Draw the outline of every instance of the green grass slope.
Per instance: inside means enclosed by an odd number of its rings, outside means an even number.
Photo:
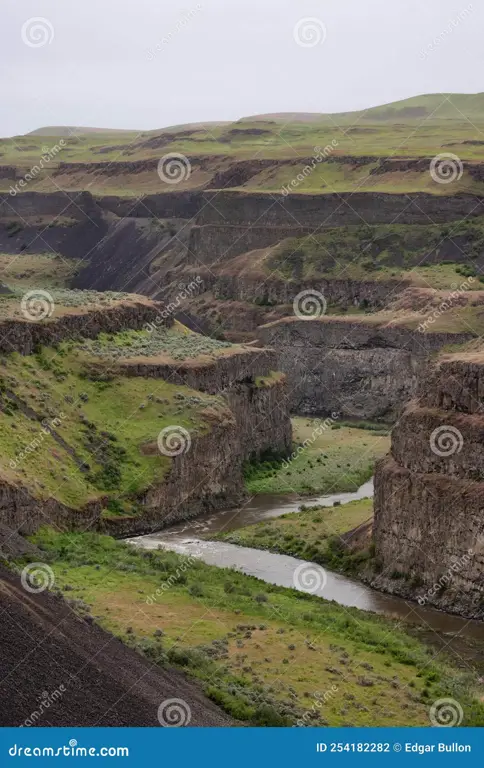
[[[457,93],[436,93],[420,95],[361,110],[333,113],[299,113],[295,112],[261,114],[243,118],[240,122],[253,122],[264,121],[313,123],[329,121],[339,124],[347,122],[354,123],[363,121],[395,123],[422,120],[426,118],[436,119],[453,120],[471,119],[484,120],[484,93],[469,94]]]
[[[154,484],[162,482],[171,465],[171,460],[156,450],[144,450],[144,446],[155,446],[160,430],[175,424],[188,430],[193,437],[211,429],[202,412],[209,405],[215,412],[224,407],[219,399],[160,380],[116,377],[107,363],[101,372],[92,373],[88,364],[95,359],[73,342],[65,342],[56,349],[44,348],[34,355],[23,357],[16,353],[2,358],[0,370],[0,427],[2,434],[0,449],[0,465],[3,478],[11,483],[21,484],[35,497],[41,499],[54,498],[74,508],[79,508],[92,499],[110,495],[129,504],[131,498]]]

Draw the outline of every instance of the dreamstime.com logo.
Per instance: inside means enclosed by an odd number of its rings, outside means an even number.
[[[446,41],[448,37],[463,21],[469,17],[473,10],[473,5],[469,4],[468,6],[458,13],[456,17],[452,18],[446,28],[441,31],[420,53],[420,57],[423,61],[425,59],[444,42]]]
[[[190,161],[185,155],[177,153],[171,153],[163,156],[159,161],[157,168],[158,175],[163,182],[168,184],[173,185],[186,181],[190,178],[192,170]]]
[[[161,703],[158,709],[158,722],[164,727],[183,727],[188,725],[191,720],[191,707],[183,700],[174,698],[166,700]]]
[[[21,38],[23,43],[29,47],[34,48],[42,47],[53,42],[54,38],[54,28],[51,22],[47,19],[43,17],[32,17],[25,21],[21,29]]]
[[[314,695],[314,701],[310,710],[306,711],[302,718],[297,720],[296,724],[292,727],[306,727],[310,725],[310,721],[318,717],[317,710],[322,708],[326,704],[334,698],[338,691],[338,686],[333,684],[330,689],[322,693],[317,691]]]
[[[457,155],[450,153],[442,153],[433,158],[430,165],[430,174],[434,182],[441,184],[449,184],[461,179],[464,171],[464,167],[462,161]]]
[[[181,307],[184,300],[192,298],[203,290],[203,282],[202,277],[198,276],[187,285],[179,284],[180,291],[177,295],[174,300],[167,304],[164,310],[158,314],[154,321],[145,325],[144,329],[150,333],[154,332],[164,325],[166,320],[173,316]]]
[[[444,425],[435,429],[430,436],[430,446],[433,453],[440,457],[445,458],[461,452],[464,444],[464,440],[461,432],[455,427],[448,425]]]
[[[322,293],[312,289],[308,289],[301,292],[296,296],[293,302],[293,310],[295,315],[300,319],[312,319],[320,317],[326,313],[327,309],[327,301]]]
[[[474,555],[474,551],[470,548],[468,552],[451,565],[447,572],[440,577],[439,579],[425,594],[418,597],[417,601],[420,606],[424,606],[429,602],[431,602],[433,597],[452,583],[454,576],[464,569],[471,561]]]
[[[281,189],[281,193],[286,197],[312,174],[318,164],[319,164],[332,155],[332,154],[339,145],[339,143],[335,138],[331,142],[323,147],[314,147],[314,154],[309,163],[305,165],[302,169],[288,184],[284,184]]]
[[[335,412],[317,425],[313,430],[310,437],[305,439],[303,443],[297,446],[290,456],[282,461],[282,468],[286,470],[291,466],[289,465],[310,447],[313,445],[316,440],[339,419],[339,414]]]
[[[31,563],[23,568],[21,575],[21,583],[25,591],[35,594],[51,589],[55,582],[55,577],[54,572],[50,566],[44,563]]]
[[[180,579],[185,573],[196,562],[196,558],[190,555],[184,560],[180,566],[178,566],[174,574],[170,575],[168,579],[162,583],[161,587],[157,588],[154,593],[146,598],[146,605],[153,605],[162,594],[178,583]]]
[[[429,718],[433,727],[456,727],[460,725],[463,719],[464,715],[463,709],[459,702],[451,698],[446,698],[435,701],[432,705],[429,712]]]
[[[67,690],[64,685],[60,685],[58,689],[55,690],[51,693],[44,691],[40,697],[38,706],[23,723],[18,727],[29,727],[36,726],[38,721],[47,710],[63,697],[62,696]]]
[[[37,322],[51,317],[55,309],[55,305],[53,297],[49,292],[38,289],[27,292],[22,298],[21,303],[21,313],[27,320]]]
[[[168,457],[172,458],[188,452],[191,446],[191,437],[188,431],[184,428],[178,425],[174,425],[165,428],[160,432],[157,440],[160,453]]]
[[[200,4],[196,4],[198,5],[186,12],[183,16],[178,19],[173,30],[169,31],[154,47],[147,50],[147,57],[149,61],[153,61],[158,53],[164,50],[172,41],[189,23],[199,13],[203,10],[203,6]]]
[[[27,457],[29,455],[36,452],[41,447],[45,440],[45,437],[51,434],[54,429],[60,426],[65,418],[65,414],[61,412],[58,417],[53,418],[50,422],[46,419],[41,422],[42,428],[39,432],[37,437],[33,438],[24,448],[15,455],[15,458],[10,461],[9,465],[12,470],[16,470]]]
[[[452,284],[454,289],[442,303],[434,310],[428,316],[417,328],[418,332],[423,333],[427,331],[429,326],[433,325],[435,322],[441,315],[450,310],[459,299],[461,295],[470,290],[471,286],[475,281],[475,278],[470,277],[460,285]]]
[[[312,48],[324,43],[327,36],[327,30],[325,25],[319,18],[313,17],[306,17],[299,20],[296,24],[293,31],[294,40],[300,47],[307,48]]]
[[[54,145],[53,147],[42,147],[42,154],[38,163],[31,167],[27,173],[14,185],[10,187],[9,192],[10,196],[15,197],[23,188],[27,186],[29,182],[35,180],[43,169],[67,146],[67,142],[63,139],[60,139],[59,143]]]
[[[293,574],[293,585],[295,589],[309,594],[313,594],[323,591],[327,583],[327,574],[325,569],[313,563],[301,563],[295,570]]]
[[[105,746],[99,747],[79,746],[76,739],[70,739],[67,745],[57,747],[47,746],[40,746],[26,747],[15,744],[9,748],[8,753],[10,757],[129,757],[129,747],[113,746],[109,747]]]

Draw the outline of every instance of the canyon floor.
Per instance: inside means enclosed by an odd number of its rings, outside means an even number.
[[[204,693],[238,721],[264,726],[305,725],[428,725],[431,702],[452,695],[465,707],[465,725],[483,724],[484,710],[478,698],[478,676],[444,649],[434,650],[397,623],[354,609],[347,609],[312,596],[268,585],[239,573],[216,568],[166,552],[141,552],[107,537],[91,534],[60,534],[45,529],[32,539],[54,570],[58,586],[76,612],[93,619],[158,666],[181,669],[202,686]]]

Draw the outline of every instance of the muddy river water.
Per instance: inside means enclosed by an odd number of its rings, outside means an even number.
[[[302,502],[307,506],[332,506],[336,502],[343,504],[356,499],[373,497],[373,481],[369,480],[356,493],[345,493],[319,497],[304,498],[264,495],[257,496],[241,508],[227,510],[176,525],[156,533],[129,539],[130,543],[148,549],[155,549],[161,546],[184,555],[198,558],[209,564],[224,568],[232,568],[272,584],[287,587],[294,587],[294,575],[298,567],[304,568],[309,583],[313,584],[311,577],[311,563],[288,556],[216,541],[208,541],[202,538],[221,531],[230,531],[291,512],[297,512]],[[342,605],[356,607],[423,626],[427,629],[468,638],[484,640],[484,622],[475,622],[425,607],[420,606],[416,603],[379,592],[353,579],[326,570],[325,580],[320,578],[321,568],[314,564],[314,577],[322,583],[314,594]]]

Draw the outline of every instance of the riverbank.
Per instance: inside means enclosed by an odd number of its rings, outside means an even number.
[[[294,493],[305,495],[355,491],[373,475],[375,460],[388,453],[390,442],[388,429],[381,425],[363,423],[359,426],[338,421],[292,417],[294,450],[290,458],[284,461],[268,458],[264,461],[246,465],[245,472],[246,485],[250,494],[287,494]]]
[[[373,517],[373,499],[363,499],[332,507],[312,507],[306,510],[303,505],[300,512],[291,513],[233,531],[216,533],[213,540],[224,541],[236,545],[292,556],[326,566],[335,571],[357,575],[360,568],[372,557],[373,551],[371,540],[371,525]]]
[[[141,551],[122,542],[95,534],[62,534],[44,529],[33,538],[54,571],[56,587],[64,594],[75,611],[105,628],[158,664],[176,666],[198,681],[208,696],[239,721],[260,725],[327,725],[338,726],[399,725],[428,726],[430,706],[439,699],[453,696],[464,710],[464,725],[484,724],[484,707],[478,700],[479,684],[475,673],[461,670],[442,652],[437,654],[403,629],[399,623],[352,608],[341,606],[304,592],[278,587],[236,572],[207,565],[192,557],[183,557],[169,551]]]

